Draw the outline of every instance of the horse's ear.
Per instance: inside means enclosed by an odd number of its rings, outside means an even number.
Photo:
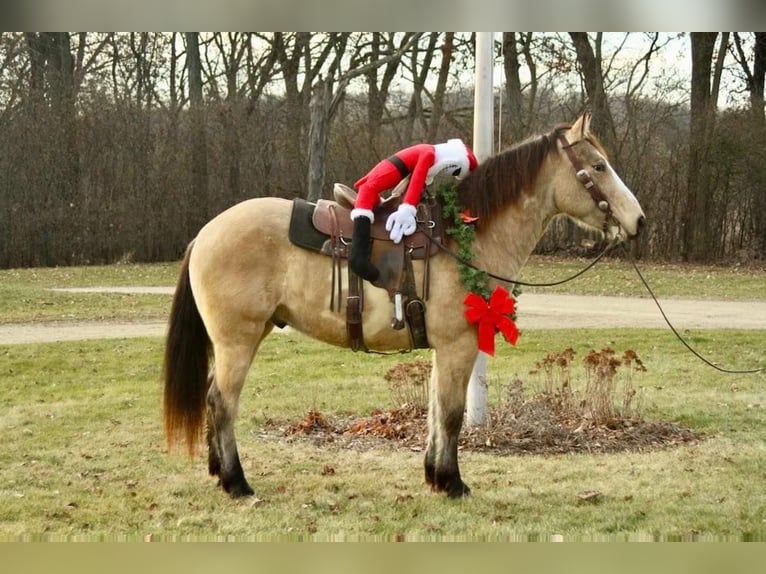
[[[591,112],[585,111],[575,122],[570,128],[572,133],[577,135],[580,139],[584,139],[590,132]]]

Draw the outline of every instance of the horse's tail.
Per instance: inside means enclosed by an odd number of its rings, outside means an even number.
[[[187,248],[181,267],[181,272],[173,300],[169,321],[163,367],[164,389],[164,400],[163,404],[165,433],[169,451],[176,442],[185,440],[191,457],[194,454],[203,430],[208,386],[208,371],[210,348],[210,340],[192,293],[189,275],[189,263],[193,242]]]

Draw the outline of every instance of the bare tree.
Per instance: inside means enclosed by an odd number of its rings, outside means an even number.
[[[293,195],[299,195],[298,191],[302,188],[306,171],[305,154],[305,132],[308,122],[308,105],[310,98],[309,90],[314,79],[312,61],[312,33],[302,32],[291,34],[278,32],[273,34],[273,47],[283,80],[285,93],[284,112],[285,133],[283,142],[284,148],[282,168],[288,175]]]
[[[711,241],[707,233],[711,206],[711,197],[709,155],[715,108],[715,100],[710,90],[717,84],[711,81],[713,69],[713,56],[718,33],[704,33],[698,32],[690,34],[692,61],[690,116],[689,158],[687,182],[687,199],[683,219],[682,257],[686,260],[701,260],[708,251]]]
[[[755,239],[754,246],[761,258],[766,259],[766,190],[766,143],[766,117],[764,109],[764,81],[766,74],[766,32],[754,32],[752,39],[752,66],[743,46],[742,35],[735,32],[733,36],[736,56],[744,75],[745,85],[749,93],[752,130],[752,143],[747,158],[752,160],[747,172],[752,180],[752,188],[749,211],[752,215]]]
[[[524,136],[524,115],[520,71],[521,65],[516,32],[503,32],[503,62],[506,84],[507,108],[506,112],[510,129],[510,141],[520,141]],[[523,32],[518,35],[523,36]]]
[[[389,65],[394,60],[399,60],[412,44],[416,42],[419,35],[410,35],[409,40],[397,51],[377,60],[353,67],[345,72],[341,73],[341,63],[345,54],[345,47],[349,39],[347,35],[337,37],[338,47],[335,56],[327,72],[327,79],[321,79],[315,84],[311,104],[311,117],[309,143],[308,196],[309,201],[315,201],[321,197],[324,185],[326,165],[325,160],[329,126],[345,93],[347,85],[355,78],[368,75],[370,69]],[[364,59],[355,54],[350,58],[351,64],[364,61]],[[337,82],[337,88],[333,87]]]
[[[191,135],[191,166],[193,198],[193,205],[200,207],[191,210],[190,230],[193,235],[198,231],[208,218],[208,183],[206,115],[203,103],[202,68],[200,52],[199,32],[194,32],[185,32],[187,54],[186,63],[188,73],[190,104]]]
[[[406,118],[404,134],[403,133],[401,144],[410,144],[414,139],[414,129],[416,120],[420,117],[422,130],[425,131],[426,127],[423,117],[423,94],[438,41],[439,33],[433,32],[428,35],[427,45],[424,50],[420,48],[419,43],[412,43],[410,53],[409,66],[412,76],[412,92]]]
[[[49,201],[53,207],[50,216],[54,218],[53,226],[58,225],[59,229],[50,228],[42,230],[46,263],[54,262],[61,255],[66,263],[71,263],[80,256],[82,249],[82,236],[80,230],[79,189],[80,173],[77,137],[75,62],[71,47],[71,40],[69,32],[39,33],[26,33],[30,62],[30,92],[28,113],[39,122],[41,128],[38,138],[49,143],[42,150],[50,163],[48,168],[53,176],[44,184],[47,188],[40,199]],[[56,230],[62,243],[67,246],[66,251],[62,253],[53,236]]]
[[[433,103],[425,139],[434,143],[438,135],[440,122],[444,114],[446,90],[450,72],[452,67],[453,55],[455,48],[455,34],[452,32],[445,33],[441,47],[441,59],[435,91],[432,99]]]
[[[593,114],[592,126],[594,130],[600,137],[607,149],[614,151],[616,147],[616,134],[615,127],[604,86],[604,73],[602,69],[602,46],[603,32],[598,32],[594,39],[594,45],[592,45],[586,32],[570,32],[569,34],[575,48],[580,70],[588,99],[589,106]]]
[[[24,38],[23,34],[2,32],[0,36],[0,127],[6,123],[22,98],[22,94],[24,83],[24,76],[16,70],[24,48]]]
[[[384,116],[387,110],[386,105],[392,82],[396,76],[401,64],[401,57],[389,59],[385,65],[379,66],[369,66],[366,75],[366,79],[368,91],[367,110],[367,127],[370,146],[373,150],[377,149]],[[375,32],[371,38],[369,53],[364,59],[373,62],[381,61],[388,55],[402,52],[402,48],[410,43],[413,33],[396,34]],[[382,76],[378,75],[381,68],[383,71]]]
[[[221,33],[215,33],[212,38],[222,61],[226,83],[226,94],[222,112],[222,120],[224,132],[224,160],[227,164],[227,202],[233,204],[241,199],[241,169],[242,153],[241,138],[238,130],[241,107],[238,79],[243,61],[250,43],[248,34],[239,33],[229,33],[225,35]]]

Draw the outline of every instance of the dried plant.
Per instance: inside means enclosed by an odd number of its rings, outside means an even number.
[[[590,350],[583,360],[585,386],[581,393],[574,389],[573,367],[575,352],[571,347],[559,353],[550,352],[536,364],[531,374],[539,374],[542,378],[542,392],[548,399],[559,414],[572,421],[580,420],[580,425],[614,425],[618,419],[634,418],[638,416],[635,380],[637,375],[646,371],[646,367],[633,349],[625,350],[621,358],[617,357],[615,351],[609,347],[604,347],[600,351]]]
[[[397,364],[390,368],[383,377],[387,382],[395,407],[412,406],[423,411],[427,410],[428,400],[428,387],[431,371],[431,360],[416,360],[410,362]]]

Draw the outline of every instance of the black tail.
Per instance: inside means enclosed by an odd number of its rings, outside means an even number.
[[[210,340],[194,299],[189,280],[189,261],[193,243],[188,247],[181,266],[181,272],[175,293],[170,314],[163,369],[164,385],[164,422],[166,437],[169,450],[177,441],[186,440],[190,456],[194,454],[204,426],[210,346]]]

